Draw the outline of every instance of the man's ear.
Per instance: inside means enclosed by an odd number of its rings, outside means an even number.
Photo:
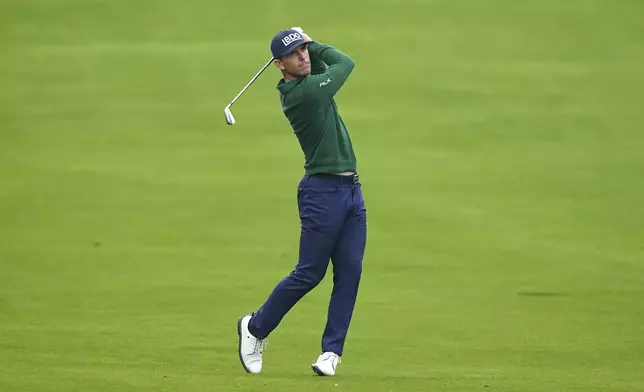
[[[283,64],[281,60],[280,59],[276,59],[274,62],[275,66],[281,70],[283,71],[285,69]]]

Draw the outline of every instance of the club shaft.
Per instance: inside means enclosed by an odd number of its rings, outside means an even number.
[[[273,61],[275,59],[271,58],[262,68],[247,84],[235,97],[229,104],[228,106],[232,106],[235,101],[246,91],[249,87],[266,69]]]

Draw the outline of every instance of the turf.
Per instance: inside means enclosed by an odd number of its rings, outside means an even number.
[[[0,4],[0,378],[1,391],[500,391],[644,391],[644,133],[644,4],[636,0],[339,1],[309,4],[282,1],[128,0],[3,0]],[[241,370],[236,351],[236,319],[260,306],[276,282],[296,265],[299,224],[294,196],[302,171],[302,154],[279,107],[276,70],[271,67],[233,108],[238,124],[226,127],[222,108],[269,58],[268,41],[278,29],[300,24],[315,38],[334,45],[352,56],[358,66],[337,100],[355,144],[368,211],[369,236],[360,295],[338,377],[316,378],[308,367],[318,353],[331,283],[329,278],[298,304],[269,339],[263,375],[250,377]]]

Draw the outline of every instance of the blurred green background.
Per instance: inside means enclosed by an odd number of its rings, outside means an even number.
[[[0,390],[5,391],[518,391],[644,391],[644,2],[633,0],[541,0],[327,1],[323,2],[164,0],[1,0],[0,5]],[[279,105],[276,68],[270,68],[232,108],[238,123],[232,128],[224,124],[223,108],[269,58],[268,44],[276,30],[301,25],[313,38],[335,46],[353,57],[358,67],[336,99],[355,145],[368,212],[369,236],[359,299],[338,377],[325,379],[313,376],[309,366],[318,354],[331,284],[330,277],[300,302],[270,337],[262,376],[246,376],[237,358],[236,323],[238,316],[256,309],[296,263],[299,228],[295,190],[303,172],[303,156]]]

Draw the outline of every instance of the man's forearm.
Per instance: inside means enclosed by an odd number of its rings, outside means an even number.
[[[322,68],[324,64],[337,69],[341,73],[349,74],[354,67],[356,65],[350,57],[338,50],[328,45],[317,42],[311,42],[308,47],[310,56],[312,70],[312,74],[324,73],[326,69]],[[319,71],[321,72],[314,72],[314,70]]]
[[[308,45],[311,65],[311,74],[314,75],[323,74],[326,70],[326,66],[319,56],[320,52],[319,48],[319,44],[313,42]],[[311,50],[311,45],[313,45],[313,53]]]
[[[309,98],[321,102],[329,102],[344,84],[354,68],[355,64],[351,58],[333,47],[316,42],[312,42],[309,46],[309,55],[312,67],[312,74],[305,78],[304,89]],[[327,69],[320,71],[318,66],[326,64]],[[315,64],[318,73],[313,73]]]

